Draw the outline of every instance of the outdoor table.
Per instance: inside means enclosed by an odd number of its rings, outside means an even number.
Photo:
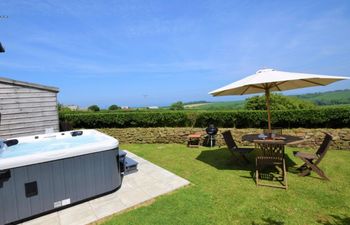
[[[255,144],[255,149],[258,149],[261,144],[264,144],[265,146],[269,146],[269,148],[273,149],[274,147],[274,145],[286,145],[295,144],[299,143],[303,141],[303,138],[295,136],[287,135],[277,135],[273,138],[267,138],[263,139],[258,136],[262,134],[248,134],[243,136],[242,135],[242,140],[245,141],[251,142]],[[283,156],[284,154],[284,148],[283,150]]]
[[[262,142],[270,143],[276,141],[280,143],[283,143],[284,145],[297,144],[303,141],[303,138],[295,136],[287,135],[276,135],[276,137],[271,139],[265,138],[267,139],[258,138],[260,137],[258,136],[262,134],[248,134],[243,136],[242,135],[242,140],[254,143],[257,141],[261,143]]]

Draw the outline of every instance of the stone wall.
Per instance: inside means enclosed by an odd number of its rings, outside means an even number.
[[[172,128],[162,127],[160,128],[119,128],[99,129],[99,130],[116,138],[122,143],[172,143],[187,144],[187,135],[204,130],[200,128]],[[331,149],[335,149],[350,150],[350,128],[342,129],[307,129],[300,128],[296,129],[284,129],[283,134],[301,137],[305,140],[294,147],[309,147],[314,148],[319,146],[324,136],[324,132],[328,132],[333,135],[334,139]],[[225,145],[220,131],[230,130],[236,142],[242,145],[251,145],[251,143],[241,141],[241,137],[246,134],[252,134],[261,133],[262,129],[244,129],[224,128],[220,128],[217,137],[217,145],[221,146]],[[202,140],[203,143],[204,136]]]

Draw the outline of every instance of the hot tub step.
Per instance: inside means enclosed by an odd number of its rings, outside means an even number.
[[[128,157],[126,157],[125,160],[125,175],[132,173],[137,171],[137,168],[138,162]]]
[[[126,175],[137,171],[137,168],[138,162],[126,156],[128,154],[125,151],[121,150],[118,151],[118,152],[121,169],[121,172],[125,174],[123,175]]]

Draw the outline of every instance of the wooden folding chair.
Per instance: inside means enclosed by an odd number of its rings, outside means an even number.
[[[231,130],[227,130],[222,133],[224,140],[227,146],[229,151],[231,152],[234,157],[238,156],[240,158],[247,164],[250,162],[246,156],[246,155],[254,150],[254,148],[239,148],[235,142],[230,131]]]
[[[329,133],[325,133],[325,135],[324,139],[322,143],[318,149],[315,154],[308,153],[302,152],[297,151],[293,152],[295,156],[301,159],[304,163],[303,165],[298,168],[301,172],[300,171],[299,176],[305,176],[309,175],[312,171],[316,172],[320,177],[324,179],[329,181],[329,179],[325,174],[319,167],[318,165],[322,160],[327,152],[330,145],[333,139],[333,138]]]
[[[285,143],[280,141],[274,141],[256,140],[255,144],[258,151],[258,154],[256,158],[256,168],[255,177],[257,186],[265,186],[281,188],[286,189],[288,188],[287,177],[286,166],[285,162],[284,151]],[[274,176],[263,172],[267,167],[271,168],[272,167],[277,168],[279,173],[282,173],[281,176],[276,177]],[[271,176],[271,179],[275,179],[281,183],[281,185],[271,184],[261,182],[261,178],[267,178]]]

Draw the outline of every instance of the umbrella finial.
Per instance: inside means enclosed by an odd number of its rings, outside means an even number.
[[[267,72],[274,71],[274,69],[268,68],[263,68],[265,69],[261,69],[256,72],[256,74]]]
[[[2,45],[0,41],[0,51],[1,53],[5,52],[5,50]]]

